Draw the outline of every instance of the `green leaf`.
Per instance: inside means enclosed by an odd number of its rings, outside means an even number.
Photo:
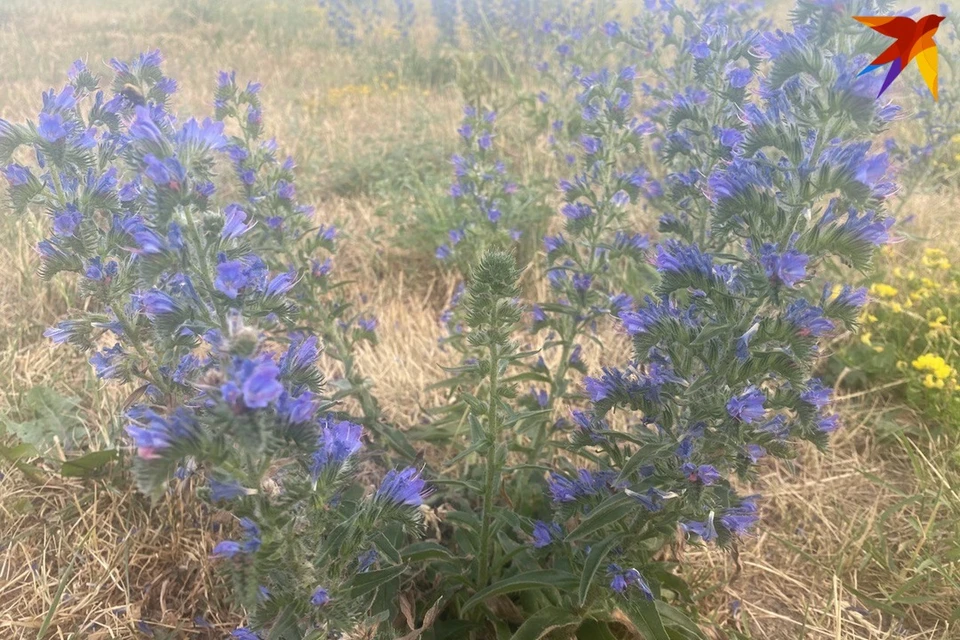
[[[578,526],[566,536],[566,541],[574,541],[585,537],[604,527],[617,521],[632,511],[636,510],[638,506],[636,501],[624,493],[619,493],[607,498],[584,518]]]
[[[378,588],[382,585],[399,576],[405,571],[407,565],[397,565],[387,568],[358,574],[348,582],[349,592],[351,598],[358,598]]]
[[[303,637],[303,632],[298,623],[296,613],[292,605],[286,605],[274,619],[269,634],[266,636],[267,640],[295,640]]]
[[[337,525],[331,532],[324,542],[314,562],[318,567],[330,555],[337,555],[344,542],[353,531],[355,527],[356,519],[354,516]]]
[[[579,624],[581,618],[573,613],[557,607],[546,607],[528,618],[511,637],[511,640],[537,640],[556,630]]]
[[[577,630],[576,640],[617,640],[616,636],[611,632],[608,624],[594,619],[586,619]]]
[[[655,605],[658,612],[669,627],[681,629],[684,633],[684,637],[699,640],[705,640],[705,636],[695,622],[688,617],[684,612],[662,600],[656,600]]]
[[[488,598],[495,596],[522,591],[546,588],[555,588],[565,592],[578,587],[579,580],[573,574],[565,571],[551,569],[531,571],[512,576],[497,582],[479,591],[464,603],[461,613],[465,613]]]
[[[61,467],[61,476],[66,477],[88,478],[98,474],[104,467],[118,458],[119,454],[117,450],[113,449],[88,453],[81,457],[65,461]]]
[[[43,454],[53,447],[54,438],[58,439],[64,449],[73,449],[84,434],[83,424],[78,416],[79,406],[75,399],[63,396],[50,387],[38,386],[30,389],[23,398],[20,414],[23,419],[17,422],[6,418],[0,419],[5,430],[22,441],[33,445]]]
[[[632,474],[642,465],[657,459],[656,454],[660,451],[661,445],[650,443],[639,448],[624,464],[615,484],[625,481],[629,481]]]
[[[24,459],[41,457],[39,453],[33,445],[22,442],[10,447],[0,445],[0,458],[5,459],[13,465],[19,470],[32,482],[36,484],[40,484],[44,481],[45,475]]]
[[[391,563],[399,564],[403,561],[400,553],[383,532],[381,531],[373,536],[373,542],[377,548]]]
[[[601,542],[591,546],[590,552],[585,561],[579,587],[579,604],[582,608],[585,605],[590,587],[602,563],[609,551],[620,539],[620,535],[612,535]]]
[[[654,602],[647,600],[631,602],[626,609],[626,613],[631,620],[639,629],[645,640],[671,640],[664,626],[659,612]]]
[[[427,560],[438,559],[449,560],[454,558],[450,551],[445,547],[435,542],[429,541],[421,541],[409,545],[400,550],[400,555],[403,562],[412,563]]]

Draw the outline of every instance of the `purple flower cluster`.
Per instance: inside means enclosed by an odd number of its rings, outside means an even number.
[[[453,227],[445,230],[447,240],[436,248],[435,257],[446,262],[461,254],[470,262],[477,257],[477,246],[501,243],[507,245],[522,239],[524,228],[537,223],[530,216],[518,217],[515,204],[520,187],[508,177],[505,163],[498,158],[494,145],[496,137],[496,112],[482,111],[468,105],[464,110],[464,119],[458,131],[463,150],[452,157],[455,178],[449,190],[451,201],[451,219],[447,222]]]

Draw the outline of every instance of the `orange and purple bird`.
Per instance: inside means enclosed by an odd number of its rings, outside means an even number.
[[[911,61],[916,57],[919,69],[935,100],[938,100],[938,65],[936,44],[933,38],[944,17],[936,15],[928,15],[916,21],[908,17],[879,17],[855,16],[853,18],[885,36],[896,38],[895,42],[891,45],[857,75],[863,75],[887,64],[892,63],[878,96],[882,95],[887,88]]]

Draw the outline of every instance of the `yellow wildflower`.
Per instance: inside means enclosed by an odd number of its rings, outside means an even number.
[[[933,268],[938,268],[944,270],[950,270],[951,264],[943,250],[936,248],[926,248],[921,259],[921,263],[925,266]]]
[[[879,353],[884,351],[884,347],[879,345],[873,345],[871,340],[872,336],[872,332],[863,332],[860,337],[860,341],[865,345],[871,347],[874,351]]]
[[[928,322],[928,326],[931,332],[942,331],[949,331],[950,327],[946,322],[947,318],[945,315],[939,315],[934,319]]]
[[[924,378],[923,383],[925,387],[933,389],[940,389],[944,388],[945,384],[944,379],[934,378],[932,374],[927,374]]]
[[[884,283],[876,283],[871,286],[869,291],[871,295],[881,298],[892,298],[898,295],[899,291],[896,288]]]
[[[894,302],[890,304],[890,309],[895,313],[899,313],[903,312],[903,307],[899,302]]]
[[[932,354],[923,354],[914,360],[912,363],[913,368],[919,371],[926,371],[938,380],[942,381],[955,375],[955,371],[942,357]]]

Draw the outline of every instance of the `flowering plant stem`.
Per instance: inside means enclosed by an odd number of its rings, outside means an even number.
[[[499,439],[500,430],[497,413],[499,364],[499,352],[497,343],[492,343],[489,350],[490,354],[490,387],[487,431],[486,436],[488,440],[489,448],[485,469],[484,488],[482,507],[478,580],[477,587],[482,588],[487,585],[490,563],[490,548],[491,526],[493,505],[496,487],[500,485],[500,477],[501,471],[496,452],[496,446]],[[494,311],[494,324],[496,320],[496,311]]]

